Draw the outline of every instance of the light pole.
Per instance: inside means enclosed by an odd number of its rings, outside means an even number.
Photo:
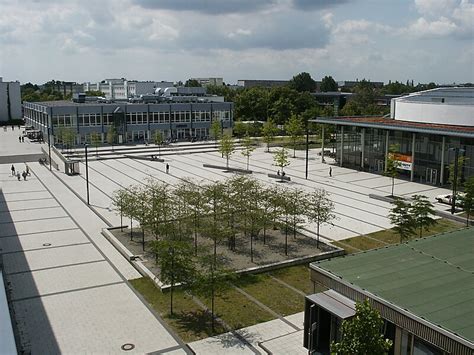
[[[86,173],[86,182],[87,198],[87,202],[88,206],[90,204],[89,193],[89,185],[88,168],[88,149],[87,151],[88,146],[89,145],[85,144],[85,155]]]
[[[48,142],[49,158],[49,168],[50,172],[52,170],[51,153],[51,142],[50,127],[48,127]]]
[[[452,190],[452,195],[451,204],[452,202],[451,209],[451,214],[455,214],[456,204],[457,187],[458,177],[458,167],[459,161],[458,163],[459,158],[459,154],[460,152],[464,152],[464,149],[461,149],[457,147],[455,148],[451,148],[448,150],[454,150],[455,155],[454,166],[453,179],[452,186],[453,192]]]
[[[307,126],[306,128],[306,154],[305,171],[305,178],[307,181],[308,177],[308,163],[309,139],[309,130]]]

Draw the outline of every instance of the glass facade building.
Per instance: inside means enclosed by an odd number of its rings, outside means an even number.
[[[335,140],[333,146],[336,163],[340,166],[369,172],[383,174],[386,168],[388,154],[394,154],[395,160],[399,161],[399,177],[418,182],[441,186],[446,185],[449,181],[449,166],[455,162],[456,149],[459,157],[464,157],[460,170],[462,181],[474,175],[474,127],[460,127],[424,124],[404,124],[390,119],[369,117],[365,118],[355,118],[341,117],[339,118],[316,118],[313,122],[324,124],[335,125]]]

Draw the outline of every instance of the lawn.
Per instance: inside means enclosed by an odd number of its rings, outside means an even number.
[[[355,237],[331,243],[345,249],[347,253],[350,253],[382,247],[387,245],[399,243],[400,239],[399,235],[392,229],[388,229],[368,234],[369,235]],[[458,229],[465,226],[461,223],[446,219],[438,219],[438,223],[430,228],[429,230],[424,229],[422,234],[424,237]],[[418,238],[419,233],[408,238],[410,240]]]
[[[276,270],[271,272],[271,275],[281,280],[295,288],[307,294],[313,293],[313,283],[310,278],[310,270],[307,265],[300,265]]]
[[[263,274],[258,275],[247,275],[235,282],[236,286],[242,289],[277,313],[284,316],[290,315],[304,310],[304,297],[296,292],[272,279],[269,275]]]

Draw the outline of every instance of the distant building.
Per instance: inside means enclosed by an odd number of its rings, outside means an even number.
[[[342,89],[351,89],[361,83],[361,81],[357,81],[359,80],[355,81],[338,81],[337,83],[339,88]],[[384,82],[377,82],[367,81],[367,83],[371,84],[373,87],[378,89],[383,87],[384,86]]]
[[[83,84],[75,83],[77,82],[59,81],[52,81],[47,83],[49,87],[50,87],[55,91],[59,92],[65,96],[71,95],[76,93],[80,93],[84,91],[84,87]],[[41,86],[44,88],[45,86],[46,85]]]
[[[249,80],[245,79],[243,80],[238,80],[237,85],[241,87],[247,88],[256,87],[263,87],[268,88],[279,87],[284,86],[289,84],[289,80]]]
[[[99,133],[103,142],[107,142],[107,133],[113,126],[116,133],[116,143],[136,143],[152,140],[158,130],[164,139],[171,138],[179,140],[209,137],[211,122],[218,121],[224,131],[232,129],[233,113],[233,102],[224,102],[222,97],[210,96],[205,95],[205,88],[183,87],[177,88],[172,86],[164,88],[156,88],[155,93],[146,94],[126,101],[115,101],[86,96],[82,94],[74,95],[74,101],[24,102],[24,116],[27,125],[31,125],[43,132],[43,136],[47,139],[49,133],[56,144],[61,142],[58,131],[65,128],[73,130],[76,134],[75,144],[91,143],[91,133]]]
[[[331,341],[341,341],[341,321],[352,319],[355,314],[355,302],[361,302],[368,299],[372,307],[378,310],[384,321],[383,336],[393,341],[393,346],[387,354],[394,355],[445,355],[449,354],[470,355],[474,353],[474,285],[472,249],[474,245],[474,228],[467,228],[434,236],[310,264],[311,276],[315,288],[328,290],[307,296],[305,303],[304,337],[303,342],[309,353],[322,354],[329,354]]]
[[[142,81],[128,80],[121,78],[123,79],[106,79],[98,83],[84,83],[83,85],[84,91],[101,91],[107,99],[114,100],[126,100],[129,98],[147,94],[152,94],[159,88],[165,88],[175,85],[171,82],[160,81],[162,82],[148,81]]]
[[[196,80],[200,85],[205,87],[208,86],[222,86],[224,85],[223,80],[223,78],[191,78],[191,80]]]
[[[3,77],[0,77],[0,121],[6,121],[14,119],[22,119],[21,93],[20,88],[20,83],[17,81],[11,82],[3,81]]]

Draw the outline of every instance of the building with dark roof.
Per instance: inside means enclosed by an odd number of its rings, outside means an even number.
[[[474,249],[474,227],[415,240],[405,243],[313,263],[311,265],[311,281],[330,290],[306,297],[304,343],[305,347],[323,353],[329,350],[329,342],[341,340],[340,327],[343,320],[352,318],[355,313],[355,303],[368,299],[373,308],[379,311],[385,322],[384,330],[385,336],[395,342],[389,354],[401,355],[422,354],[428,355],[461,354],[474,354],[474,259],[471,254]]]
[[[223,130],[231,129],[233,117],[233,102],[221,102],[220,98],[194,95],[190,95],[188,89],[204,89],[202,88],[185,88],[186,92],[180,94],[177,88],[170,88],[175,91],[147,95],[143,95],[132,102],[122,101],[115,102],[103,99],[89,98],[79,94],[74,101],[25,102],[23,106],[26,124],[34,127],[42,132],[44,137],[51,137],[52,142],[61,143],[60,130],[68,129],[73,131],[76,137],[75,144],[91,143],[91,134],[99,132],[102,143],[107,142],[107,134],[113,127],[115,131],[115,143],[134,143],[151,141],[159,131],[164,139],[170,138],[180,140],[194,138],[201,139],[209,136],[209,131],[212,121],[219,121]]]
[[[456,154],[465,158],[461,166],[461,180],[474,176],[474,88],[439,88],[392,99],[390,117],[319,117],[311,121],[316,123],[334,125],[336,129],[335,154],[337,165],[377,173],[385,173],[390,152],[398,162],[399,177],[434,185],[445,185],[449,180],[449,166],[454,162]]]

